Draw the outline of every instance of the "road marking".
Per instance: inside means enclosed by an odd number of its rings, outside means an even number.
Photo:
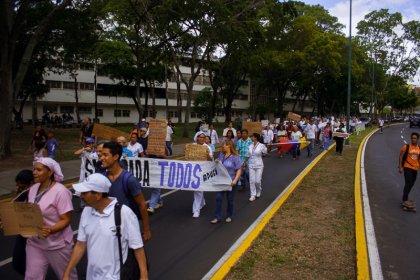
[[[8,258],[2,261],[0,261],[0,267],[4,266],[12,262],[12,257]]]
[[[313,168],[327,152],[335,146],[335,143],[330,146],[328,150],[324,151],[315,158],[287,187],[266,209],[248,228],[227,251],[202,279],[210,279],[214,280],[219,279],[223,279],[228,274],[230,270],[252,244],[252,243],[258,236],[273,216],[285,202],[304,178]]]
[[[370,206],[368,194],[367,187],[365,172],[365,152],[367,144],[370,138],[374,132],[367,136],[366,141],[364,142],[362,150],[360,167],[361,173],[362,198],[363,202],[363,209],[365,221],[365,226],[369,259],[371,274],[372,279],[379,280],[383,280],[383,276],[377,243],[376,238]]]

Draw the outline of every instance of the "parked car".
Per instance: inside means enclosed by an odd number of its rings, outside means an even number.
[[[359,119],[363,124],[364,122],[365,127],[368,127],[372,125],[372,121],[371,118],[367,117],[362,117]]]
[[[396,116],[392,118],[391,121],[392,122],[404,122],[404,117],[402,116]]]
[[[410,127],[411,128],[415,126],[418,127],[420,127],[420,116],[416,115],[412,116],[411,116],[409,125]]]

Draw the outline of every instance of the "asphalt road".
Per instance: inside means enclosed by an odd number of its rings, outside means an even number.
[[[368,192],[370,204],[384,279],[420,279],[420,267],[418,263],[420,256],[420,213],[404,212],[400,206],[404,184],[404,180],[403,175],[398,173],[398,159],[401,147],[405,144],[404,140],[409,144],[411,132],[420,132],[418,128],[409,128],[407,124],[388,127],[385,129],[383,134],[375,133],[370,139],[366,147],[365,160],[366,176]],[[410,199],[417,200],[420,204],[420,192],[419,179],[410,194]]]
[[[203,209],[199,219],[193,219],[191,211],[193,198],[193,192],[181,191],[172,193],[164,197],[164,207],[156,212],[150,219],[153,239],[146,243],[146,249],[150,264],[150,279],[169,279],[176,280],[201,279],[253,222],[307,165],[312,159],[306,158],[306,149],[302,154],[301,159],[297,161],[292,161],[290,155],[280,158],[274,153],[264,159],[263,189],[261,198],[249,203],[249,188],[245,191],[236,193],[233,221],[229,224],[224,222],[214,225],[210,223],[215,211],[215,193],[205,193],[206,205]],[[11,257],[14,240],[14,237],[8,237],[0,236],[0,279],[23,279],[14,272],[10,263],[1,266],[2,261]],[[72,226],[73,230],[77,229],[80,213],[74,213]],[[150,198],[150,190],[145,189],[145,197]],[[50,273],[47,279],[56,279]],[[79,268],[79,273],[84,270],[82,264]],[[320,150],[317,146],[315,154],[319,154]],[[78,202],[75,198],[74,204],[78,206]]]

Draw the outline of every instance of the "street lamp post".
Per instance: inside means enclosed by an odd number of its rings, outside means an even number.
[[[349,29],[349,36],[348,57],[348,77],[347,98],[347,114],[346,129],[348,133],[350,130],[350,114],[351,94],[351,79],[352,59],[352,40],[351,36],[352,32],[352,0],[350,0],[350,8]],[[346,145],[350,144],[349,143],[349,138],[347,138],[346,141]]]

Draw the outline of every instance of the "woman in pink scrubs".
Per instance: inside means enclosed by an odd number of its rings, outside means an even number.
[[[72,194],[65,186],[60,183],[63,179],[63,175],[59,164],[54,160],[50,158],[38,158],[34,164],[33,174],[35,184],[29,189],[28,201],[39,205],[42,213],[44,223],[41,236],[28,238],[26,248],[26,268],[25,279],[32,280],[45,279],[49,265],[51,267],[59,279],[61,279],[71,254],[73,245],[73,233],[70,225],[73,208],[72,201]],[[71,275],[71,279],[77,279],[77,274],[75,269]]]

